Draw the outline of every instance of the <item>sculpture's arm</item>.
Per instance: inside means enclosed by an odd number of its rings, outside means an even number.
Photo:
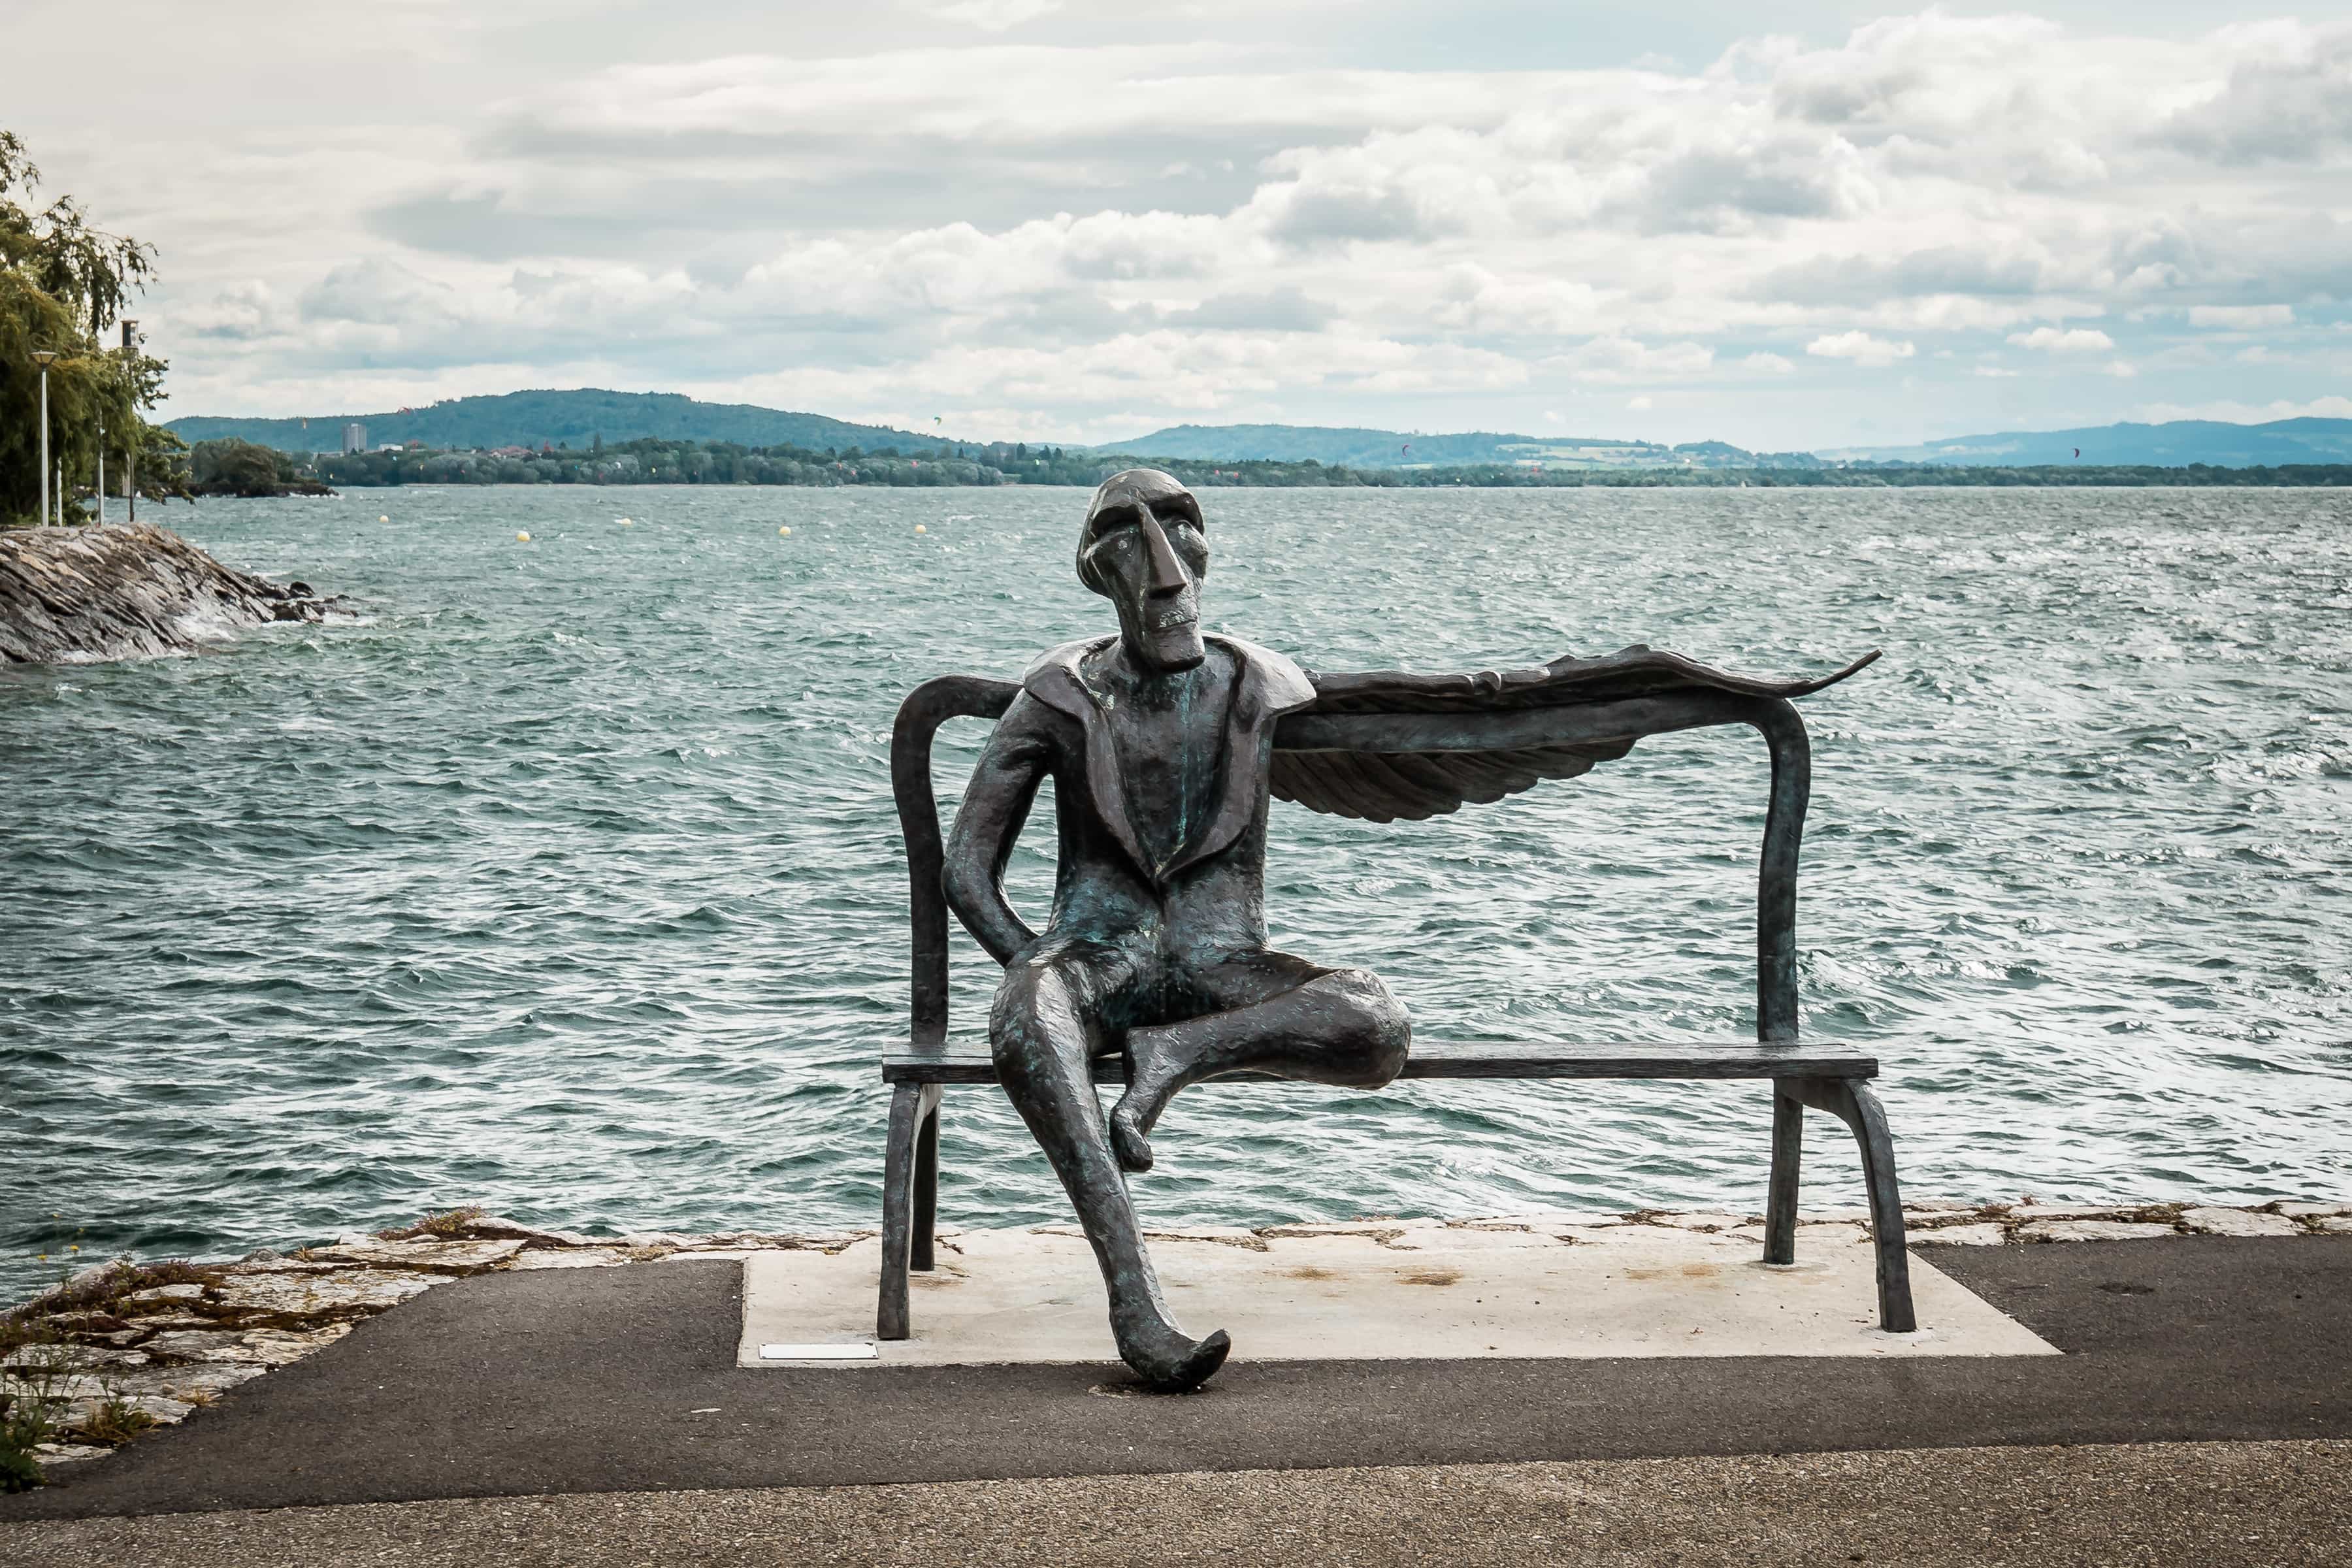
[[[945,899],[968,931],[1002,964],[1036,938],[1013,910],[1003,891],[1003,873],[1052,760],[1043,706],[1024,692],[999,722],[978,762],[961,802],[946,847],[942,877]]]

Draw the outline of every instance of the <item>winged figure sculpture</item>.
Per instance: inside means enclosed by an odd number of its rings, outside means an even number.
[[[1171,475],[1142,468],[1113,475],[1094,494],[1077,551],[1077,575],[1118,608],[1118,634],[1053,648],[1026,670],[976,765],[945,849],[947,903],[1005,970],[990,1015],[990,1042],[999,1079],[1062,1180],[1102,1268],[1119,1353],[1148,1384],[1171,1390],[1194,1386],[1214,1373],[1230,1348],[1223,1331],[1196,1340],[1172,1322],[1145,1247],[1124,1176],[1151,1167],[1150,1132],[1172,1097],[1192,1083],[1239,1071],[1370,1089],[1397,1077],[1412,1046],[1406,1011],[1378,976],[1360,967],[1331,967],[1271,948],[1262,903],[1269,798],[1372,822],[1425,818],[1584,773],[1653,732],[1724,721],[1727,703],[1810,693],[1853,673],[1876,655],[1814,680],[1778,683],[1731,676],[1649,647],[1507,672],[1312,674],[1277,652],[1201,631],[1199,595],[1210,552],[1198,500]],[[1024,924],[1004,898],[1002,873],[1040,785],[1055,785],[1059,860],[1052,911],[1042,934]],[[1094,1063],[1107,1055],[1125,1058],[1127,1089],[1106,1118],[1095,1090]]]

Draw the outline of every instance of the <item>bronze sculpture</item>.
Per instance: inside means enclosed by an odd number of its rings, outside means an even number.
[[[1124,1174],[1150,1169],[1152,1128],[1174,1094],[1200,1080],[1239,1071],[1357,1087],[1384,1086],[1404,1067],[1412,1035],[1404,1009],[1378,978],[1361,968],[1328,968],[1268,947],[1262,882],[1270,796],[1372,821],[1425,817],[1575,774],[1630,749],[1633,739],[1548,740],[1548,711],[1575,702],[1708,690],[1788,697],[1820,689],[1869,660],[1815,682],[1773,684],[1725,675],[1647,648],[1505,673],[1311,675],[1276,652],[1200,630],[1199,591],[1209,560],[1200,504],[1171,475],[1139,468],[1113,475],[1094,493],[1077,552],[1077,575],[1118,608],[1118,636],[1057,647],[1031,665],[975,768],[947,847],[943,879],[949,906],[1006,971],[992,1011],[989,1037],[999,1079],[1061,1178],[1102,1268],[1119,1353],[1149,1384],[1168,1390],[1193,1387],[1215,1373],[1230,1348],[1222,1331],[1196,1342],[1171,1321],[1141,1237]],[[1042,936],[1024,925],[1004,900],[1001,876],[1040,783],[1055,781],[1059,863],[1051,917]],[[1369,750],[1275,750],[1277,724],[1323,715],[1399,724],[1401,738]],[[1111,1054],[1124,1058],[1128,1087],[1106,1121],[1094,1088],[1093,1063]]]

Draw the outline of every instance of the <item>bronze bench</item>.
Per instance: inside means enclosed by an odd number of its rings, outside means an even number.
[[[1775,1102],[1763,1260],[1793,1263],[1803,1111],[1809,1107],[1843,1120],[1860,1145],[1874,1247],[1880,1327],[1894,1333],[1916,1330],[1893,1146],[1883,1110],[1868,1082],[1879,1073],[1878,1059],[1850,1047],[1798,1041],[1794,927],[1796,868],[1810,784],[1810,749],[1801,720],[1787,699],[1716,694],[1593,703],[1544,716],[1546,736],[1643,735],[1726,722],[1755,726],[1769,745],[1773,781],[1760,864],[1758,936],[1759,1041],[1752,1043],[1465,1043],[1414,1038],[1403,1079],[1770,1079]],[[885,1051],[881,1076],[892,1088],[886,1156],[877,1339],[904,1340],[910,1334],[908,1273],[933,1268],[937,1204],[938,1118],[944,1086],[995,1084],[998,1078],[986,1044],[947,1039],[949,912],[941,885],[942,843],[930,772],[931,741],[950,717],[1000,718],[1019,689],[1011,682],[961,676],[936,679],[914,689],[899,709],[891,742],[893,785],[908,856],[912,936],[911,1038]],[[1278,726],[1276,749],[1364,748],[1362,733],[1338,735],[1349,720],[1317,715]],[[1108,1056],[1094,1064],[1097,1082],[1122,1082],[1123,1064]],[[1217,1084],[1273,1079],[1237,1074]],[[1394,717],[1367,722],[1402,729]]]

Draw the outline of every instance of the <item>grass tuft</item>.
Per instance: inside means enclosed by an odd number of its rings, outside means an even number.
[[[125,1443],[140,1433],[157,1425],[156,1418],[121,1395],[117,1394],[110,1397],[70,1434],[88,1442],[112,1447]]]

